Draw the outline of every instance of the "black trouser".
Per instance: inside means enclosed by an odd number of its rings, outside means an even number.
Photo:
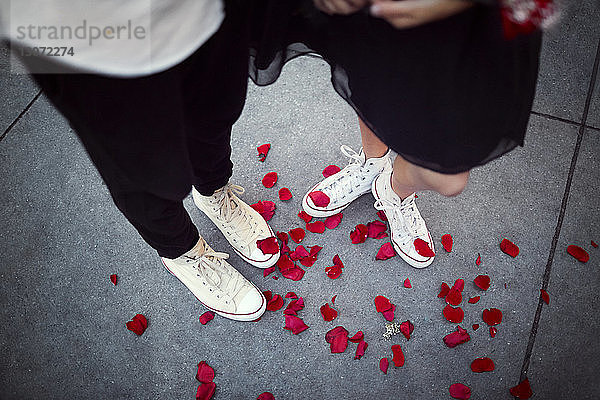
[[[227,183],[232,173],[230,138],[232,125],[240,115],[246,97],[248,63],[247,20],[243,12],[228,12],[227,16],[219,31],[189,58],[169,70],[143,78],[123,79],[87,74],[35,75],[36,80],[59,111],[67,118],[78,135],[109,189],[115,204],[148,244],[157,250],[160,256],[174,259],[192,248],[200,237],[182,202],[193,185],[204,195],[209,195]]]

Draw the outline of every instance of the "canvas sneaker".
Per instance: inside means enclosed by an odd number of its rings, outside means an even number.
[[[204,306],[217,314],[230,319],[240,321],[253,321],[259,318],[266,310],[266,300],[261,291],[244,277],[226,261],[228,254],[214,251],[201,237],[192,249],[176,259],[161,258],[163,263],[169,272],[178,278],[196,297]]]
[[[342,211],[354,200],[371,190],[371,185],[374,179],[381,173],[392,168],[392,162],[389,150],[384,156],[377,158],[371,158],[367,159],[362,149],[358,153],[344,144],[341,148],[342,153],[351,159],[349,164],[337,173],[326,178],[311,188],[304,197],[302,203],[303,208],[306,213],[314,217],[326,217],[334,215]],[[328,205],[324,207],[320,207],[315,204],[309,196],[313,191],[320,191],[324,193],[329,197],[330,201]]]
[[[224,235],[238,255],[251,265],[261,268],[267,268],[274,265],[278,261],[280,254],[265,254],[257,247],[257,241],[276,236],[263,217],[251,207],[236,196],[244,193],[244,189],[240,186],[229,183],[222,188],[218,190],[211,196],[203,196],[193,187],[192,192],[193,198],[197,207],[208,216]]]
[[[420,255],[416,250],[415,243],[416,239],[421,239],[427,243],[432,251],[435,252],[434,243],[423,219],[415,204],[415,192],[403,200],[393,191],[391,181],[393,172],[389,171],[381,174],[372,182],[372,192],[376,200],[373,206],[378,210],[383,210],[387,216],[390,229],[390,238],[396,252],[410,265],[416,268],[424,268],[430,265],[433,261],[435,257],[428,257]]]

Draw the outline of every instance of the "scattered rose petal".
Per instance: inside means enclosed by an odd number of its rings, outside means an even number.
[[[333,306],[334,304],[335,306],[335,301],[337,297],[337,295],[334,295],[331,300]]]
[[[462,301],[462,293],[454,287],[452,287],[449,291],[445,299],[448,304],[455,306],[459,305]]]
[[[215,374],[214,369],[207,364],[206,361],[201,361],[198,365],[198,367],[196,377],[197,380],[202,383],[208,383],[213,381],[215,376]]]
[[[477,260],[476,258],[475,264],[478,266],[481,264],[481,256],[478,252]]]
[[[412,285],[409,279],[410,278],[406,278],[403,285],[404,285],[405,288],[412,288]]]
[[[263,270],[263,277],[267,277],[268,276],[272,273],[277,269],[277,266],[273,266],[268,268],[267,268]]]
[[[213,319],[215,315],[213,312],[209,311],[208,311],[204,313],[199,317],[199,322],[203,325],[205,325]]]
[[[335,174],[341,170],[340,167],[339,167],[335,165],[328,165],[322,172],[323,176],[326,178],[330,176]]]
[[[355,227],[355,229],[351,231],[350,236],[352,243],[355,244],[364,243],[366,240],[368,232],[368,230],[367,226],[363,224],[360,224]]]
[[[497,328],[493,327],[490,327],[489,330],[490,335],[493,339],[496,336],[497,332]]]
[[[433,257],[436,255],[435,254],[432,250],[427,242],[419,238],[418,238],[414,241],[414,245],[416,250],[418,254],[424,257]]]
[[[324,223],[327,228],[329,229],[333,229],[337,227],[341,222],[343,217],[343,213],[339,213],[332,216],[327,217]]]
[[[262,182],[263,186],[267,188],[272,188],[276,183],[278,179],[278,176],[276,172],[269,172],[263,177]]]
[[[310,193],[309,192],[309,196],[312,201],[316,207],[326,207],[330,202],[330,198],[326,194],[321,191],[314,191]]]
[[[323,221],[316,221],[315,222],[309,223],[306,224],[306,230],[307,230],[313,233],[322,233],[325,231],[326,227]]]
[[[320,307],[320,311],[324,320],[327,321],[331,321],[335,319],[337,317],[338,313],[335,309],[331,308],[328,303],[326,303]]]
[[[380,248],[376,256],[376,260],[386,260],[396,255],[396,253],[391,243],[389,242],[385,242]]]
[[[333,257],[333,261],[334,265],[329,267],[326,267],[325,270],[326,273],[331,279],[335,279],[340,276],[344,267],[344,266],[339,256],[337,254]]]
[[[277,254],[279,251],[279,245],[276,238],[274,237],[268,237],[268,238],[256,241],[257,247],[261,250],[263,254]]]
[[[307,257],[309,257],[310,254],[309,253],[303,245],[298,245],[295,250],[294,252],[295,254],[302,258]]]
[[[275,398],[273,394],[269,392],[265,392],[261,394],[257,397],[257,400],[275,400]]]
[[[464,287],[464,280],[462,279],[457,279],[454,284],[452,288],[450,289],[455,289],[461,292],[463,291]]]
[[[289,188],[283,187],[285,188],[281,188],[278,192],[279,198],[281,201],[286,201],[291,199],[292,198],[292,194]]]
[[[258,153],[259,161],[264,162],[270,149],[271,145],[267,143],[259,146],[257,148]]]
[[[405,336],[407,340],[409,340],[411,335],[414,330],[414,326],[411,321],[408,320],[403,322],[400,325],[400,332]]]
[[[452,348],[457,346],[470,340],[470,336],[467,331],[459,326],[457,326],[457,330],[445,336],[443,340],[447,347]]]
[[[148,324],[147,320],[144,315],[140,314],[136,314],[132,319],[132,320],[127,322],[126,325],[127,329],[133,332],[139,336],[143,334],[147,328]]]
[[[475,332],[478,328],[479,330],[480,325],[478,324],[473,324],[472,327],[472,328]]]
[[[393,321],[394,317],[394,314],[396,307],[395,305],[392,305],[392,308],[383,312],[382,313],[383,317],[388,321]]]
[[[572,256],[579,261],[583,263],[585,263],[590,260],[589,259],[589,254],[582,248],[576,245],[569,245],[567,248],[567,252]]]
[[[528,378],[526,378],[521,382],[516,386],[511,388],[510,389],[510,394],[522,400],[529,399],[533,394]]]
[[[273,216],[275,212],[276,206],[274,202],[270,201],[260,201],[256,203],[251,205],[250,205],[253,209],[257,211],[266,221],[269,221]]]
[[[377,312],[383,312],[388,310],[392,308],[392,303],[385,296],[379,295],[374,298],[375,305]]]
[[[387,229],[387,225],[380,221],[375,221],[369,222],[367,225],[367,237],[375,239],[379,239],[383,238],[388,237],[388,235],[386,231]]]
[[[301,280],[304,275],[305,271],[295,265],[288,255],[283,254],[279,259],[276,264],[280,271],[282,275],[286,278],[295,281]]]
[[[213,396],[216,388],[216,384],[213,382],[210,382],[206,383],[202,383],[198,388],[196,396],[196,400],[210,400]]]
[[[395,367],[401,367],[403,366],[405,362],[405,358],[400,345],[392,345],[392,349],[393,355],[392,362],[394,363]]]
[[[364,340],[364,334],[362,331],[358,331],[356,334],[348,339],[350,342],[357,343]]]
[[[294,315],[285,315],[285,325],[284,329],[289,330],[294,334],[297,335],[307,329],[308,329],[308,327],[301,318],[298,317]]]
[[[443,314],[446,319],[451,322],[455,323],[459,323],[463,321],[464,317],[464,312],[461,307],[456,307],[456,308],[449,305],[446,305],[444,309],[443,310]]]
[[[301,228],[296,228],[289,231],[289,235],[292,240],[297,243],[301,243],[304,238],[306,234],[305,230]]]
[[[437,297],[440,298],[446,298],[450,290],[450,288],[448,284],[444,282],[442,282],[441,286],[440,291]]]
[[[287,232],[279,232],[279,230],[276,234],[276,236],[283,244],[287,244],[289,240],[289,236]]]
[[[471,396],[471,389],[463,384],[459,383],[453,383],[449,388],[449,392],[451,396],[452,397],[456,399],[463,400],[468,400]]]
[[[471,370],[476,373],[487,372],[493,371],[495,368],[494,361],[487,357],[481,357],[483,358],[478,358],[472,361],[471,366]]]
[[[311,222],[313,217],[308,214],[304,211],[300,211],[298,214],[298,218],[299,217],[307,223]]]
[[[278,294],[276,294],[268,301],[266,309],[270,311],[276,311],[280,310],[283,306],[284,305],[284,301],[282,297]]]
[[[299,297],[299,298],[290,302],[286,308],[284,312],[285,315],[295,315],[304,308],[304,302],[303,297]]]
[[[386,358],[382,358],[379,363],[379,367],[381,371],[385,374],[387,374],[388,369],[389,365],[389,360]]]
[[[368,346],[368,344],[366,341],[362,340],[358,343],[354,359],[360,359],[364,354]]]
[[[514,258],[519,254],[519,247],[509,240],[505,238],[501,241],[500,247],[503,252]]]
[[[471,298],[468,301],[468,303],[472,304],[476,304],[480,299],[480,296],[475,296]]]
[[[317,261],[317,257],[315,256],[310,256],[308,257],[302,258],[300,261],[301,264],[306,267],[310,267]]]
[[[485,291],[485,290],[489,289],[491,280],[489,276],[487,275],[478,275],[474,280],[474,284],[481,289]]]
[[[591,241],[591,246],[595,248],[598,248],[598,244],[592,240]]]
[[[287,292],[285,296],[284,297],[286,298],[297,299],[298,297],[296,293],[294,292]]]
[[[502,321],[502,311],[496,308],[489,308],[491,309],[487,309],[483,310],[483,312],[482,317],[484,322],[490,326],[497,325],[501,323]]]
[[[110,280],[113,284],[114,285],[116,286],[117,284],[117,275],[115,274],[111,274],[110,276]]]
[[[348,332],[345,328],[341,326],[337,326],[326,333],[325,338],[326,342],[330,344],[331,353],[343,353],[346,349],[348,345]]]
[[[383,222],[387,222],[388,220],[386,215],[384,211],[383,210],[379,210],[378,212],[377,210],[377,215]]]
[[[453,243],[453,239],[451,235],[449,234],[444,234],[441,239],[442,245],[446,252],[450,252],[452,251]]]
[[[548,305],[549,305],[550,299],[549,295],[546,290],[542,289],[540,289],[542,300]]]

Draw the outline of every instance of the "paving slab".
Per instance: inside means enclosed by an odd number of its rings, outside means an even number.
[[[396,258],[383,262],[373,260],[384,239],[352,246],[348,235],[355,225],[377,219],[368,194],[346,210],[340,227],[320,235],[309,233],[303,244],[324,246],[317,262],[299,282],[262,276],[262,271],[242,263],[235,254],[230,262],[260,287],[282,295],[291,290],[305,298],[306,308],[298,314],[311,328],[297,336],[285,330],[282,312],[268,312],[258,323],[239,323],[217,317],[204,327],[197,320],[204,309],[186,289],[163,269],[158,258],[112,205],[107,191],[66,122],[43,100],[39,100],[0,145],[0,184],[11,189],[0,192],[2,229],[0,243],[3,256],[0,293],[0,397],[6,399],[35,398],[193,398],[196,390],[195,365],[205,359],[216,369],[217,399],[248,399],[268,390],[278,399],[382,398],[446,399],[449,385],[459,381],[471,386],[478,399],[508,398],[507,389],[517,382],[540,287],[577,132],[570,125],[535,117],[531,121],[526,146],[474,172],[465,194],[452,200],[431,194],[420,195],[419,206],[437,243],[438,258],[427,270],[415,270]],[[234,181],[246,187],[245,201],[272,200],[278,205],[271,227],[283,231],[304,225],[297,215],[304,192],[321,177],[321,171],[327,164],[345,165],[339,144],[359,145],[358,125],[352,110],[335,95],[327,79],[327,66],[320,60],[305,57],[289,64],[277,84],[266,88],[250,87],[248,104],[233,132]],[[463,304],[466,316],[463,325],[472,335],[471,341],[455,349],[447,349],[440,339],[456,327],[442,318],[443,301],[436,297],[442,280],[451,283],[458,278],[466,279],[465,296],[481,295],[477,305]],[[396,321],[412,320],[416,328],[410,341],[396,335],[390,342],[383,339],[385,321],[374,309],[373,298],[380,293],[397,305]],[[354,360],[354,343],[342,354],[331,354],[324,333],[340,324],[353,333],[362,329],[369,346],[363,359]],[[188,199],[184,202],[202,234],[216,250],[230,251],[226,241]],[[483,308],[498,307],[505,313],[497,337],[491,339],[480,317]],[[384,375],[378,370],[379,359],[391,356],[391,344],[401,344],[407,364]],[[149,329],[140,338],[125,329],[124,323],[139,312],[149,317]],[[497,367],[493,373],[475,375],[468,370],[471,360],[485,355],[494,359]],[[318,309],[335,295],[339,317],[333,322],[324,322]],[[323,273],[338,253],[345,265],[341,278],[332,281]],[[516,260],[500,252],[498,244],[506,236],[522,247]],[[472,279],[482,272],[492,277],[492,287],[484,293],[473,287]],[[444,232],[454,235],[455,249],[446,255],[438,240]],[[281,176],[273,189],[262,188],[261,177],[272,170]],[[272,149],[264,163],[257,161],[256,145],[272,143]],[[288,186],[295,196],[288,203],[277,200],[277,189]],[[108,281],[111,273],[120,275],[117,287]],[[406,277],[412,282],[412,290],[402,287]],[[483,258],[481,267],[474,266],[478,252]],[[472,323],[482,323],[480,330],[472,331]]]
[[[593,248],[591,241],[600,242],[600,178],[598,174],[600,167],[600,155],[598,151],[600,144],[600,133],[589,129],[584,136],[577,164],[573,178],[573,183],[552,266],[548,289],[550,297],[550,305],[544,305],[540,320],[540,324],[529,370],[529,375],[536,398],[551,399],[597,399],[600,392],[600,383],[595,365],[600,356],[600,345],[598,338],[600,323],[597,313],[600,306],[598,291],[600,284],[600,248]],[[586,264],[577,261],[565,251],[572,243],[585,249],[589,253],[590,259]]]
[[[581,122],[595,56],[600,36],[600,3],[596,0],[584,0],[582,1],[563,1],[563,13],[558,23],[548,31],[544,38],[540,69],[536,96],[533,107],[534,111],[547,114],[577,122]]]
[[[589,113],[588,116],[587,125],[600,129],[600,78],[597,78],[591,100]],[[600,76],[600,65],[597,72],[598,76]],[[598,45],[600,50],[600,39]]]

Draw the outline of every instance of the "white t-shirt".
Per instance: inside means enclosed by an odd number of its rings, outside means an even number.
[[[217,31],[224,19],[223,0],[0,0],[0,35],[16,44],[17,52],[24,57],[42,54],[50,59],[87,72],[124,77],[136,77],[156,73],[172,67],[187,58]]]

